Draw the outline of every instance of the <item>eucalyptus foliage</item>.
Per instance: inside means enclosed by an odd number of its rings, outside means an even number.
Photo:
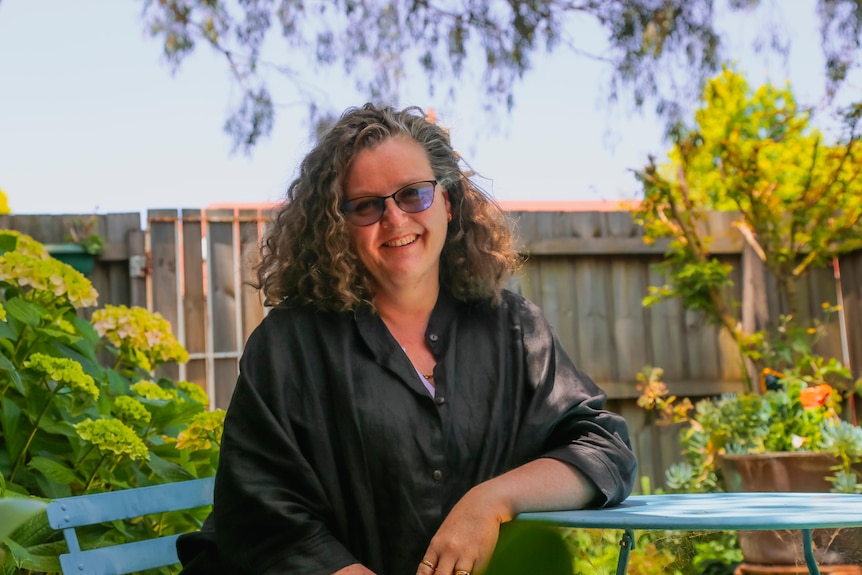
[[[221,410],[209,411],[207,395],[196,384],[154,378],[152,371],[167,361],[187,361],[187,353],[171,334],[169,324],[158,315],[137,307],[109,306],[95,312],[91,323],[78,311],[96,304],[98,295],[87,278],[69,266],[53,258],[31,237],[8,230],[0,230],[0,499],[46,499],[170,482],[214,475],[224,414]],[[57,556],[66,546],[41,513],[27,522],[3,542],[2,573],[58,572]],[[84,538],[84,545],[189,531],[200,526],[205,510],[169,514],[150,520],[100,527]]]
[[[361,91],[374,101],[396,102],[413,69],[424,71],[428,90],[478,91],[466,82],[471,65],[481,71],[481,88],[488,106],[513,106],[513,88],[530,68],[538,53],[563,48],[606,62],[612,75],[608,91],[613,99],[621,93],[631,94],[636,107],[653,100],[658,111],[676,120],[684,106],[664,90],[673,85],[683,88],[683,99],[697,94],[705,79],[716,72],[722,59],[722,38],[717,28],[716,13],[721,9],[751,12],[759,7],[761,0],[473,0],[462,2],[439,0],[241,0],[143,0],[143,19],[150,34],[161,42],[164,58],[176,69],[201,43],[221,54],[243,95],[224,125],[237,147],[248,151],[273,128],[275,105],[268,83],[274,72],[292,80],[299,94],[314,108],[317,102],[310,87],[315,81],[301,71],[340,65]],[[817,0],[825,62],[828,93],[841,84],[858,55],[862,14],[857,0]],[[773,46],[787,54],[789,40],[776,30],[783,11],[795,9],[790,3],[769,3],[773,26],[756,39],[760,45]],[[608,42],[604,48],[586,44],[574,24],[589,24],[601,30]]]

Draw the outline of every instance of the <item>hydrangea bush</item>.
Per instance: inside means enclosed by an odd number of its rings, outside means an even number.
[[[214,475],[225,412],[221,410],[209,411],[207,394],[196,384],[154,378],[155,367],[168,362],[186,362],[189,356],[172,334],[169,323],[161,316],[138,307],[108,306],[94,312],[91,323],[79,315],[79,309],[96,305],[98,294],[87,278],[69,266],[51,257],[39,243],[30,237],[11,230],[0,230],[0,498],[53,498],[184,480]],[[32,519],[0,544],[4,552],[0,573],[60,572],[57,556],[66,550],[59,534],[50,529],[43,514]],[[128,540],[197,529],[207,510],[165,514],[152,520],[101,527],[84,546],[99,541]]]

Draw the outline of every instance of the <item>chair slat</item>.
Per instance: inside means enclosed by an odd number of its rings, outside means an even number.
[[[47,512],[50,526],[55,529],[63,529],[152,514],[204,506],[212,503],[214,478],[206,478],[174,483],[56,499],[50,502]]]
[[[59,557],[63,574],[96,575],[122,575],[139,571],[175,564],[179,562],[176,547],[177,534],[154,539],[88,550],[72,554],[64,554]]]
[[[211,505],[213,500],[214,477],[160,485],[56,499],[50,502],[47,509],[48,520],[52,528],[63,531],[70,552],[59,557],[64,575],[120,575],[179,563],[175,544],[178,534],[147,540],[80,551],[75,528],[84,526],[166,512],[190,509]]]

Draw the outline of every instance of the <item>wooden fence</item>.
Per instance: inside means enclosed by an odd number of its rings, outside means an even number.
[[[528,259],[523,271],[510,286],[541,306],[575,363],[609,393],[610,408],[624,415],[630,426],[642,473],[658,486],[669,463],[679,460],[676,430],[653,426],[649,414],[636,406],[638,372],[647,364],[664,368],[664,380],[673,394],[695,398],[744,389],[745,375],[738,352],[730,338],[673,300],[645,309],[641,303],[649,285],[661,285],[664,279],[652,266],[662,260],[664,245],[644,245],[641,231],[627,212],[511,212]],[[98,231],[108,239],[108,246],[92,279],[102,295],[100,303],[144,305],[166,317],[191,356],[187,364],[162,368],[161,375],[197,382],[208,391],[214,406],[227,407],[237,376],[237,361],[247,338],[266,313],[257,292],[247,285],[259,243],[270,216],[266,209],[229,209],[225,210],[153,210],[147,213],[146,243],[135,213],[100,216]],[[832,268],[814,269],[801,288],[802,320],[822,319],[821,302],[844,303],[843,321],[833,320],[826,339],[819,344],[819,353],[844,359],[858,378],[862,372],[862,250],[842,259],[840,284]],[[715,252],[734,267],[734,285],[728,289],[728,297],[743,302],[738,315],[745,325],[756,326],[784,311],[772,284],[731,224],[732,214],[714,213],[709,222]],[[17,216],[0,218],[0,226],[21,230],[44,242],[59,241],[71,217]]]

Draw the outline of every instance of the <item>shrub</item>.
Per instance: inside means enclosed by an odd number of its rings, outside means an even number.
[[[0,230],[0,497],[34,497],[46,499],[212,476],[216,469],[224,411],[208,411],[209,400],[201,388],[191,382],[175,382],[152,375],[157,366],[170,361],[187,362],[188,354],[170,332],[170,325],[159,315],[136,307],[108,306],[94,313],[92,323],[81,317],[80,308],[96,305],[98,295],[87,278],[64,263],[50,257],[41,244],[30,237],[10,230]],[[65,547],[41,514],[21,527],[5,543],[3,573],[60,571],[56,557]],[[107,526],[94,530],[82,545],[93,545],[96,541],[147,538],[154,534],[184,532],[198,528],[206,510],[170,514],[147,521]]]

